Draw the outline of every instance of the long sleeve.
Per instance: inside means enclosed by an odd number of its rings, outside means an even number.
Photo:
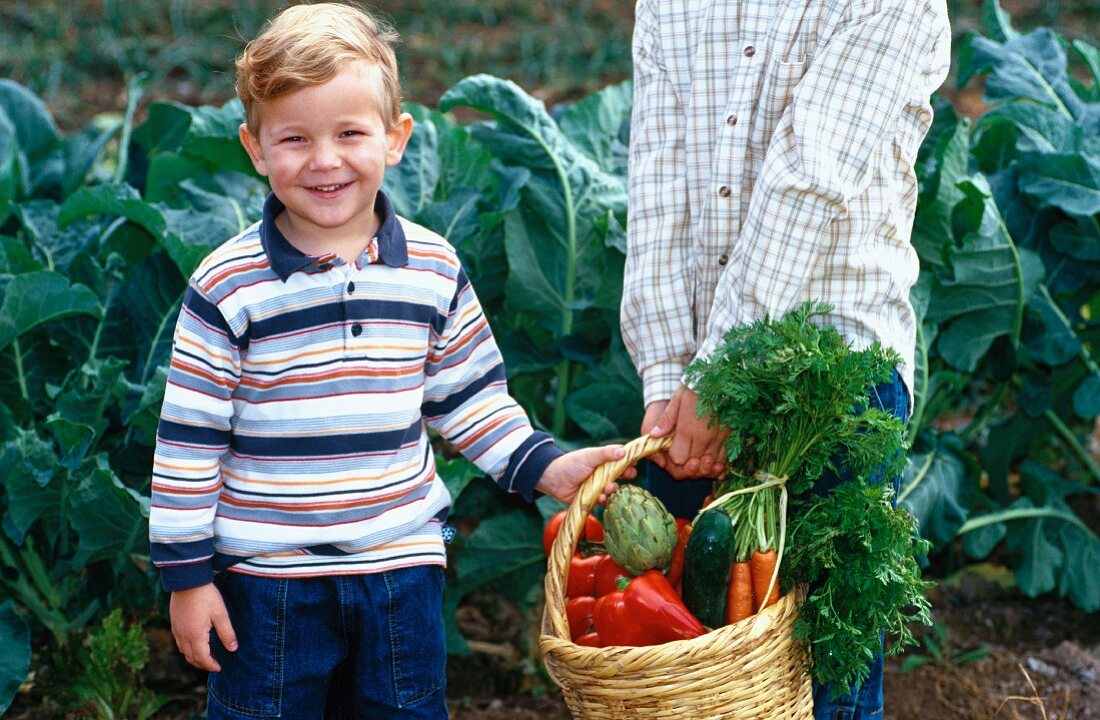
[[[220,458],[229,450],[233,412],[232,394],[241,376],[241,341],[235,336],[216,304],[193,284],[187,290],[176,327],[168,379],[158,430],[154,459],[150,520],[150,537],[153,563],[160,569],[164,588],[171,591],[196,587],[212,581],[213,523],[222,486]]]
[[[625,270],[621,320],[624,342],[643,380],[645,404],[671,397],[696,349],[691,306],[691,217],[685,161],[685,130],[683,105],[661,55],[656,18],[650,0],[640,0],[637,5],[634,39],[634,94],[629,163],[628,251]]]
[[[437,341],[427,358],[422,412],[427,423],[449,441],[468,459],[489,475],[506,491],[519,493],[530,502],[534,496],[534,489],[547,465],[562,453],[546,433],[534,432],[524,411],[508,393],[504,364],[479,301],[464,271],[460,269],[456,281],[456,289]]]
[[[883,202],[852,205],[882,175],[904,186],[912,176],[912,160],[931,122],[930,95],[942,81],[947,69],[950,32],[942,3],[890,0],[872,5],[868,15],[851,17],[818,51],[796,88],[771,138],[740,233],[718,285],[699,356],[709,355],[727,329],[765,316],[780,316],[808,295],[836,293],[843,298],[875,297],[873,283],[892,283],[851,259],[827,272],[824,286],[808,290],[807,285],[822,252],[831,259],[856,256],[843,247],[850,243],[875,243],[874,233],[882,228],[906,226],[906,222],[880,223],[869,217],[851,217],[850,213],[870,211],[901,217],[905,210],[899,193],[882,192]],[[905,205],[915,204],[915,188],[905,186]],[[892,236],[878,241],[898,243]]]

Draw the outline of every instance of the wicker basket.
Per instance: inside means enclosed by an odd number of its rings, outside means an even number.
[[[586,480],[570,508],[550,555],[545,584],[546,602],[538,645],[550,675],[561,688],[573,718],[593,720],[637,720],[690,718],[694,720],[812,720],[812,692],[804,648],[791,637],[799,597],[793,591],[770,607],[741,622],[716,629],[698,638],[645,647],[586,647],[571,642],[565,610],[565,591],[569,566],[585,516],[593,509],[604,485],[640,459],[668,447],[671,437],[656,439],[645,436],[627,444],[624,459],[601,466]]]

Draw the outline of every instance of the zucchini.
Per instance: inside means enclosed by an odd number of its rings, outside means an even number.
[[[707,628],[716,628],[726,624],[726,610],[728,587],[735,554],[734,526],[730,516],[720,508],[714,508],[700,515],[694,523],[686,546],[682,582],[683,601],[688,608]]]

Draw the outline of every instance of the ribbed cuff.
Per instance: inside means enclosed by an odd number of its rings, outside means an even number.
[[[208,584],[213,581],[213,569],[210,559],[197,562],[185,564],[164,566],[160,567],[162,585],[166,591],[170,592],[186,590]]]
[[[547,433],[535,431],[510,456],[508,466],[498,483],[506,490],[520,494],[528,502],[535,500],[535,488],[549,464],[565,453],[555,443],[552,437]]]

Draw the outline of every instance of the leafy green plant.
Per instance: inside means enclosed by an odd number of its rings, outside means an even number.
[[[971,35],[962,47],[959,84],[984,74],[988,112],[975,122],[959,118],[942,102],[920,162],[921,192],[913,237],[923,271],[912,296],[920,318],[913,427],[916,437],[899,500],[921,521],[921,532],[942,548],[959,537],[964,554],[973,559],[986,558],[1003,540],[1015,569],[1018,586],[1030,596],[1054,590],[1088,611],[1100,610],[1100,537],[1073,511],[1073,497],[1096,494],[1100,470],[1084,444],[1100,411],[1100,369],[1096,357],[1100,311],[1100,63],[1097,49],[1079,40],[1069,45],[1093,75],[1088,85],[1067,72],[1066,42],[1046,28],[1021,36],[993,0],[986,0],[986,37]],[[937,430],[937,418],[951,413],[962,418],[957,431]]]
[[[967,648],[951,644],[948,627],[939,621],[933,623],[931,630],[920,638],[924,652],[913,651],[905,654],[900,666],[901,672],[909,672],[926,665],[934,665],[958,668],[977,662],[988,656],[988,650],[983,647]]]
[[[0,705],[6,705],[27,671],[20,658],[28,657],[31,640],[43,632],[59,657],[77,641],[86,625],[112,607],[152,608],[158,600],[156,577],[149,564],[147,532],[149,470],[172,330],[184,287],[184,275],[215,241],[241,225],[262,201],[262,183],[238,171],[244,164],[229,157],[240,108],[194,110],[173,105],[153,106],[141,128],[133,128],[134,108],[145,84],[140,77],[132,84],[128,113],[115,125],[62,137],[44,105],[23,87],[0,80],[0,297],[0,575],[0,586],[15,603],[5,607],[4,621],[16,631],[5,639],[13,659],[0,682]]]
[[[81,655],[81,670],[71,685],[70,692],[79,706],[85,709],[90,717],[100,720],[148,720],[170,700],[145,687],[142,680],[142,672],[148,661],[149,646],[140,622],[126,625],[121,610],[116,608],[103,619],[99,627],[88,633],[85,650]]]
[[[790,502],[778,504],[790,517],[781,572],[784,580],[809,587],[795,624],[795,635],[808,641],[813,660],[809,672],[837,696],[867,679],[869,659],[880,649],[883,633],[895,640],[887,652],[896,653],[915,641],[907,622],[930,622],[928,603],[916,556],[926,551],[926,542],[915,536],[915,521],[907,512],[893,507],[893,487],[881,478],[899,476],[904,459],[905,432],[902,420],[869,404],[870,388],[889,379],[898,361],[897,354],[876,344],[854,351],[837,329],[814,320],[832,310],[826,303],[806,302],[780,318],[766,318],[729,330],[710,357],[690,364],[686,375],[699,396],[700,408],[731,432],[725,442],[731,476],[715,489],[716,503],[730,509],[745,496],[722,499],[728,490],[751,487],[766,480],[778,480],[790,493]],[[814,483],[828,470],[851,478],[827,492],[812,492]],[[844,468],[837,467],[837,458],[844,458]],[[777,550],[784,553],[782,537]]]

